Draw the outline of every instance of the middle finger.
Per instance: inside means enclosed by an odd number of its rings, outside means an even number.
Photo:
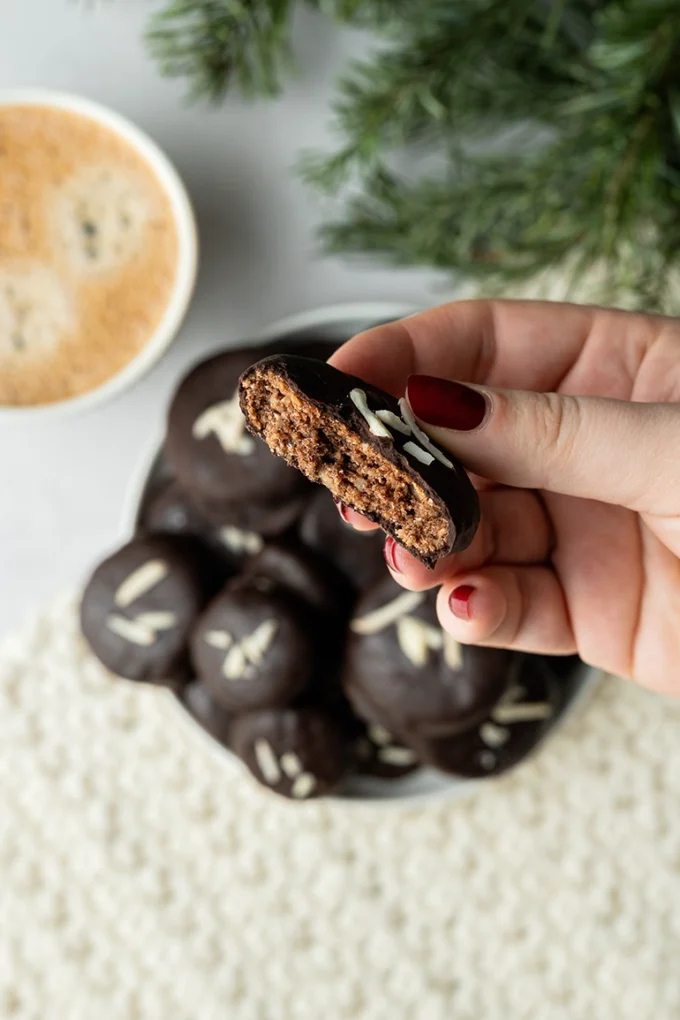
[[[385,541],[385,560],[395,580],[410,590],[424,590],[438,586],[459,572],[473,570],[487,564],[519,565],[544,563],[548,560],[553,546],[553,530],[544,505],[539,496],[533,491],[500,487],[479,493],[481,509],[481,522],[473,541],[467,549],[444,558],[432,569],[427,568],[390,537]]]

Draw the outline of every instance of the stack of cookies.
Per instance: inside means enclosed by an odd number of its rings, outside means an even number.
[[[250,348],[219,354],[197,365],[180,384],[169,410],[163,469],[149,487],[141,509],[137,536],[96,568],[82,596],[81,628],[95,655],[114,673],[134,681],[168,685],[203,728],[240,757],[258,781],[277,793],[300,800],[337,790],[348,775],[358,772],[394,781],[425,764],[462,777],[492,776],[519,762],[542,738],[563,705],[560,663],[495,649],[459,645],[438,626],[434,592],[406,592],[391,579],[382,557],[382,532],[359,533],[343,522],[329,494],[272,454],[262,440],[249,433],[239,405],[239,378],[265,351]],[[310,352],[327,357],[332,348],[313,344]]]

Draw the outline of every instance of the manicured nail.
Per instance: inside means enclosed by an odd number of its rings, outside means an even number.
[[[475,590],[474,586],[468,585],[463,585],[453,590],[449,597],[449,607],[454,616],[462,620],[468,620],[471,618],[469,602],[471,597]]]
[[[384,544],[383,553],[386,562],[391,571],[398,574],[402,573],[401,567],[399,566],[397,557],[398,555],[398,546],[394,538],[388,536]]]
[[[488,404],[484,394],[461,383],[424,375],[410,375],[407,384],[407,398],[416,417],[430,425],[458,431],[470,431],[479,427],[486,417]]]
[[[336,502],[335,505],[338,512],[342,519],[347,523],[349,522],[348,508],[344,504],[340,502]]]

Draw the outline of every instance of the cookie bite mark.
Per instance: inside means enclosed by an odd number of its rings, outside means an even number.
[[[245,372],[241,380],[241,404],[249,429],[264,440],[270,449],[313,481],[325,485],[335,499],[375,522],[423,563],[432,567],[438,559],[471,543],[479,521],[479,502],[475,491],[463,469],[438,449],[416,424],[408,405],[320,361],[284,355],[266,358]]]

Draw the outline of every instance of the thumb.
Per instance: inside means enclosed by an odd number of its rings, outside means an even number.
[[[579,397],[550,393],[494,389],[418,375],[408,378],[407,397],[413,412],[434,440],[460,458],[468,469],[493,481],[517,487],[540,489],[620,505],[640,512],[677,514],[680,509],[680,486],[676,452],[680,449],[680,405],[632,402],[593,397]]]

